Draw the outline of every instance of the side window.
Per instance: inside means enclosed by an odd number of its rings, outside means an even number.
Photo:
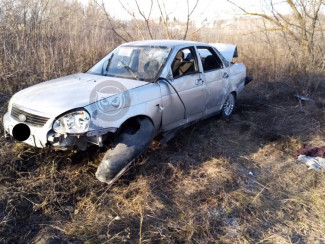
[[[212,48],[208,47],[198,47],[198,50],[202,64],[204,72],[222,68],[223,66],[222,62],[218,56],[213,50]]]
[[[193,46],[189,48],[186,48],[179,50],[171,66],[173,77],[176,78],[186,75],[191,74],[198,72],[198,68],[196,56]]]

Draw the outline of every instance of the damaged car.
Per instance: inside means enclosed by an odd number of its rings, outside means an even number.
[[[252,79],[246,76],[246,68],[244,64],[231,62],[237,55],[237,49],[235,45],[227,44],[208,44],[197,42],[169,40],[150,40],[122,44],[111,52],[86,72],[71,75],[43,82],[20,91],[9,100],[8,110],[3,119],[5,135],[39,148],[50,147],[58,149],[76,148],[80,150],[87,150],[88,146],[94,144],[102,147],[108,139],[112,139],[113,143],[104,156],[96,172],[96,176],[99,180],[110,184],[121,175],[134,159],[143,154],[157,135],[161,135],[162,143],[166,142],[174,136],[177,131],[198,121],[219,113],[226,117],[232,114],[238,96],[245,86]]]

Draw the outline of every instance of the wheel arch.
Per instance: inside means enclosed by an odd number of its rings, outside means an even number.
[[[238,95],[236,90],[231,91],[229,94],[233,94],[235,98],[236,101],[237,99],[237,97]]]
[[[137,128],[138,124],[137,120],[140,119],[149,119],[149,120],[152,124],[155,129],[155,125],[153,121],[149,116],[142,114],[138,115],[137,115],[130,117],[127,119],[122,123],[117,131],[117,133],[121,132],[124,128],[129,126],[135,129]]]

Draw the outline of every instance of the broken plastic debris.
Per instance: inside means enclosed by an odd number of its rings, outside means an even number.
[[[250,171],[249,170],[249,175],[253,176],[254,174]]]
[[[314,99],[304,96],[300,95],[299,96],[298,94],[294,96],[297,97],[299,100],[306,101],[314,102]]]
[[[299,161],[306,164],[308,167],[309,165],[309,169],[313,169],[318,171],[323,170],[325,169],[325,158],[317,157],[312,157],[303,155],[299,155],[298,157],[298,161]]]

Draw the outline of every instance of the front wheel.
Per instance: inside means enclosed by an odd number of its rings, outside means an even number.
[[[230,94],[229,94],[225,101],[223,106],[222,109],[222,116],[225,117],[229,117],[232,113],[234,109],[236,100],[234,94],[232,93]]]
[[[97,169],[96,174],[97,179],[101,181],[106,183],[111,184],[120,176],[125,172],[126,168],[138,157],[145,152],[150,145],[153,139],[155,131],[152,123],[150,119],[146,118],[137,118],[134,120],[128,122],[130,123],[126,123],[117,137],[112,148],[107,151],[105,155]]]

